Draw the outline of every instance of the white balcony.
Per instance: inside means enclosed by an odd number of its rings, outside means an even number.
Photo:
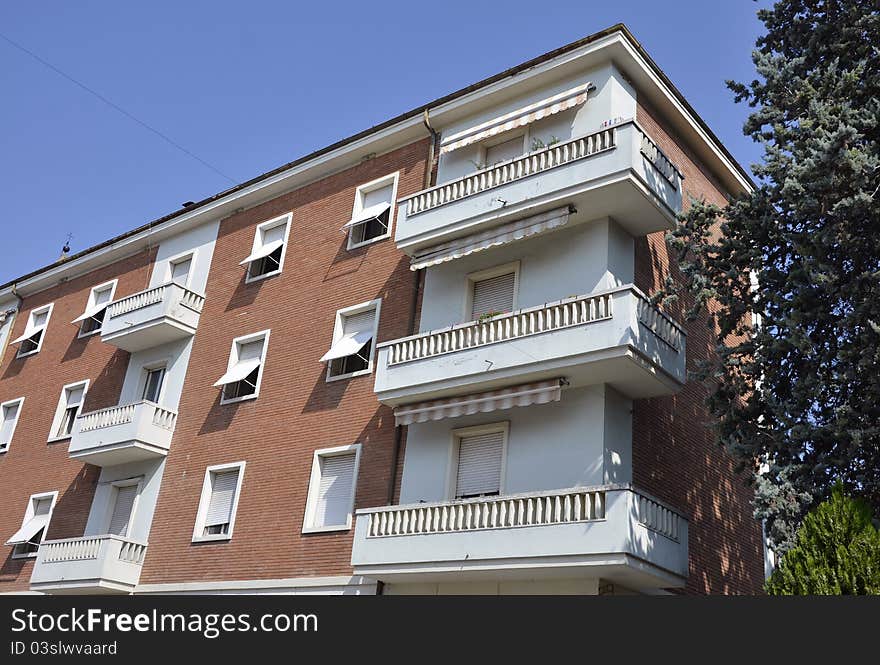
[[[638,289],[631,285],[604,292],[575,297],[502,315],[483,321],[474,321],[379,344],[375,390],[381,402],[392,406],[563,377],[574,387],[605,382],[634,399],[672,393],[685,383],[685,333],[678,324],[650,304]]]
[[[646,590],[684,586],[688,571],[688,521],[675,510],[640,491],[622,484],[505,496],[358,510],[352,557],[353,573],[392,583],[592,577],[612,581],[633,589]]]
[[[30,582],[31,590],[54,594],[131,593],[139,580],[147,545],[124,537],[113,535],[95,536],[43,542],[40,546]]]
[[[69,446],[69,456],[100,467],[158,458],[167,455],[178,414],[149,401],[142,401],[136,403],[118,406],[81,414],[77,419]]]
[[[573,205],[587,214],[587,220],[611,216],[634,236],[672,228],[681,209],[681,175],[673,164],[635,122],[631,121],[588,135],[569,140],[490,167],[417,193],[399,201],[395,238],[398,247],[411,256],[443,243],[487,230],[503,223],[563,206]]]
[[[108,306],[101,332],[101,340],[130,352],[142,350],[189,337],[195,334],[205,297],[175,283],[167,283],[115,301]]]

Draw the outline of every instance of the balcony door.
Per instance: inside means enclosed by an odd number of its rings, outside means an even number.
[[[109,534],[125,537],[129,535],[131,522],[140,486],[139,482],[118,483],[113,486],[112,509],[107,530]]]

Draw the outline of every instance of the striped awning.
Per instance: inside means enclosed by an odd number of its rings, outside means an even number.
[[[394,411],[396,425],[406,425],[494,411],[535,404],[543,404],[561,399],[561,388],[567,383],[564,379],[559,378],[541,382],[516,386],[499,390],[446,399],[410,404],[397,407]]]
[[[412,258],[410,270],[415,271],[423,268],[457,259],[474,253],[557,229],[567,224],[570,214],[577,212],[569,206],[565,206],[522,219],[476,234],[431,247]]]
[[[463,131],[451,135],[441,141],[441,154],[478,142],[495,135],[528,125],[538,120],[585,103],[589,92],[595,86],[588,82],[568,90]]]

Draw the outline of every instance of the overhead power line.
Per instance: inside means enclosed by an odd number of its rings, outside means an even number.
[[[0,32],[0,38],[74,84],[100,100],[126,117],[153,133],[172,146],[232,183],[237,185],[237,181],[181,145],[162,132],[153,127],[101,94],[60,69],[25,47]]]

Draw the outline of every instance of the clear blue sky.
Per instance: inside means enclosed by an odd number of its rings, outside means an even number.
[[[0,32],[166,135],[238,183],[534,56],[623,21],[741,163],[747,166],[760,157],[758,149],[740,134],[747,107],[734,104],[724,79],[751,80],[754,75],[750,54],[761,28],[754,12],[767,1],[647,0],[508,2],[268,2],[262,0],[197,2],[156,0],[141,2],[49,0],[0,6]],[[231,186],[230,182],[0,38],[0,229],[0,284],[56,260],[69,232],[73,253]]]

